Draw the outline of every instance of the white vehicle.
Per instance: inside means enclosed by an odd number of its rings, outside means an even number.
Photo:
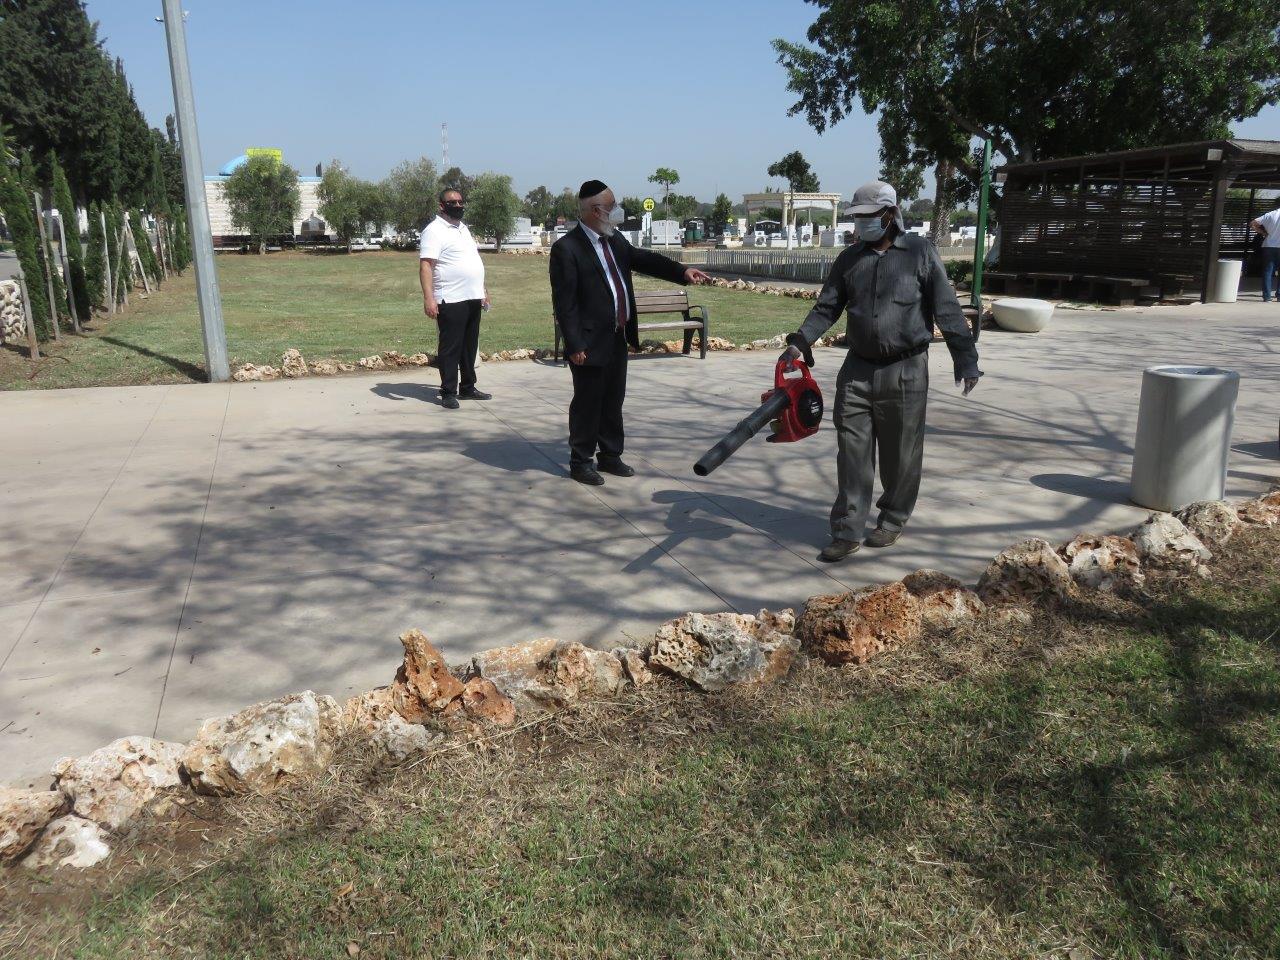
[[[683,239],[683,230],[678,220],[654,220],[651,225],[650,236],[650,246],[680,246]]]
[[[376,250],[380,247],[371,241],[369,237],[355,237],[350,241],[349,248],[352,252],[372,250]]]

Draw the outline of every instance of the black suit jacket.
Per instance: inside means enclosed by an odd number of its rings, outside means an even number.
[[[612,291],[602,263],[580,224],[552,245],[549,266],[554,312],[564,337],[566,356],[582,351],[587,353],[586,366],[603,366],[612,354],[616,315]],[[629,305],[626,338],[633,348],[639,349],[638,327],[632,278],[632,271],[683,285],[685,267],[676,261],[651,251],[634,247],[617,232],[606,239],[623,280]]]

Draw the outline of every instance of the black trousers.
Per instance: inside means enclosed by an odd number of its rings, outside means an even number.
[[[439,304],[437,321],[439,334],[438,356],[437,360],[441,378],[441,394],[456,395],[459,389],[459,372],[461,368],[461,388],[465,390],[476,385],[475,363],[483,301],[477,299]]]
[[[600,460],[616,459],[622,455],[624,443],[624,432],[622,410],[626,387],[628,351],[625,335],[620,331],[615,335],[611,354],[603,366],[585,366],[571,365],[574,392],[569,411],[570,454],[571,464],[590,464],[598,451]]]

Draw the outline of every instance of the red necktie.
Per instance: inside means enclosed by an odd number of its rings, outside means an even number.
[[[617,305],[616,314],[616,327],[621,330],[625,329],[628,311],[627,295],[626,288],[623,282],[610,248],[607,238],[602,236],[600,241],[611,278],[615,288]]]

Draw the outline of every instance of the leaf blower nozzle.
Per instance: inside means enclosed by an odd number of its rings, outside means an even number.
[[[775,371],[775,387],[761,395],[762,404],[741,421],[695,463],[694,471],[697,476],[707,476],[732,455],[767,424],[776,420],[775,431],[767,438],[771,442],[794,442],[817,432],[823,416],[823,396],[805,363],[799,360],[784,359],[778,361]]]

